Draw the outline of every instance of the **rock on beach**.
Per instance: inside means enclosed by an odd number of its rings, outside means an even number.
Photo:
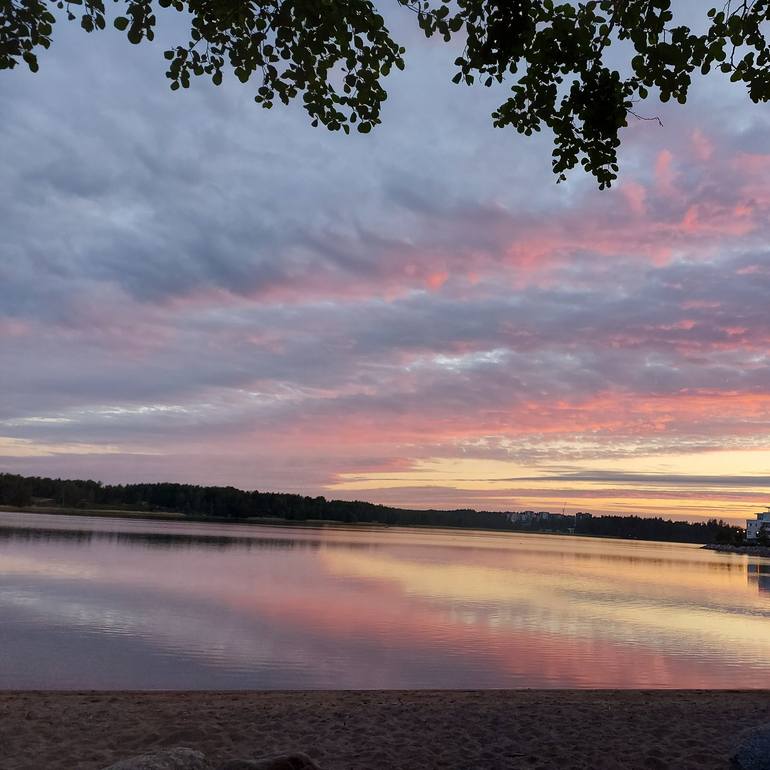
[[[770,724],[747,732],[743,735],[737,750],[732,758],[732,765],[739,770],[770,770]]]

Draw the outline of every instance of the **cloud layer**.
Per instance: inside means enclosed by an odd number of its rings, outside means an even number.
[[[298,108],[262,112],[239,83],[216,89],[202,82],[183,95],[165,91],[159,45],[127,49],[110,32],[87,39],[64,24],[38,75],[15,72],[0,78],[0,98],[6,107],[0,140],[9,151],[0,172],[0,469],[121,480],[164,478],[362,497],[402,504],[506,508],[548,507],[567,499],[569,508],[683,515],[741,516],[757,508],[770,470],[770,255],[770,153],[765,112],[716,79],[698,85],[687,108],[661,108],[664,128],[640,121],[626,129],[620,184],[601,194],[579,175],[556,187],[549,169],[548,142],[491,129],[489,118],[496,94],[448,85],[452,50],[421,40],[395,20],[411,47],[407,72],[393,77],[383,126],[371,135],[345,138],[311,129]]]

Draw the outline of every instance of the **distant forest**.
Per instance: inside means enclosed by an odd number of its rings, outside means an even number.
[[[743,540],[742,529],[717,520],[697,523],[631,516],[552,515],[546,520],[522,520],[520,513],[467,510],[414,510],[389,507],[361,501],[345,501],[283,493],[245,491],[232,487],[203,486],[172,483],[109,485],[89,480],[68,480],[0,474],[0,504],[13,507],[50,506],[68,508],[124,510],[181,514],[191,518],[238,520],[258,518],[279,518],[294,522],[325,520],[346,523],[376,523],[392,526],[430,526],[515,531],[559,532],[632,539],[701,543],[737,543]]]

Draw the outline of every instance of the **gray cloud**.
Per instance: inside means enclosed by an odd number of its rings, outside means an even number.
[[[552,184],[547,136],[531,141],[491,128],[488,116],[501,95],[448,85],[451,50],[422,42],[405,23],[397,30],[413,43],[410,70],[393,78],[383,126],[369,137],[343,137],[312,130],[298,108],[263,112],[253,105],[248,89],[231,82],[217,90],[201,81],[187,94],[167,94],[158,46],[124,47],[109,33],[84,40],[80,31],[63,25],[37,76],[16,72],[0,79],[0,98],[6,106],[0,141],[12,150],[0,176],[0,435],[33,442],[115,444],[117,454],[0,458],[0,468],[94,468],[106,474],[196,477],[205,445],[226,453],[233,472],[212,469],[210,479],[247,479],[258,465],[277,487],[298,473],[302,489],[318,488],[366,456],[374,467],[436,455],[519,456],[541,462],[538,440],[558,454],[552,437],[591,435],[595,457],[636,435],[649,451],[764,446],[770,436],[770,419],[761,404],[753,411],[730,406],[729,398],[770,396],[768,202],[760,193],[765,176],[734,164],[741,153],[763,151],[764,114],[743,105],[734,124],[723,118],[738,102],[701,88],[689,112],[662,107],[664,130],[638,124],[628,128],[623,182],[605,195],[578,175],[565,186]],[[702,393],[724,394],[726,406],[707,415],[676,409],[675,402]],[[713,161],[698,161],[691,146],[695,122],[716,148]],[[655,179],[656,155],[670,149],[673,193]],[[590,427],[586,414],[602,414],[604,398],[617,419]],[[274,454],[261,450],[285,435]],[[501,437],[518,443],[518,449],[494,443]],[[470,446],[475,431],[485,445]]]

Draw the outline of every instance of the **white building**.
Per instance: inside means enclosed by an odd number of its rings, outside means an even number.
[[[755,520],[747,520],[746,533],[747,540],[755,540],[761,531],[765,530],[768,535],[770,535],[770,505],[767,511],[755,514],[756,518]]]

